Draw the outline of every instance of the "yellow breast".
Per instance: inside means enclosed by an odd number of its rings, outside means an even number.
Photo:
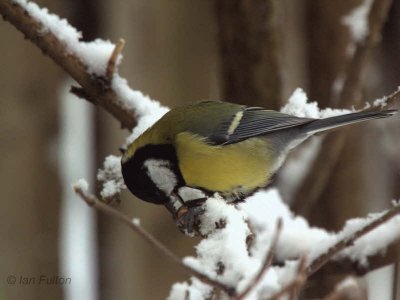
[[[268,143],[265,139],[259,139],[253,138],[234,144],[222,146],[211,146],[198,137],[186,132],[177,134],[175,141],[175,145],[180,169],[187,185],[225,193],[245,192],[245,193],[266,185],[269,179],[269,172],[273,158],[269,150]]]

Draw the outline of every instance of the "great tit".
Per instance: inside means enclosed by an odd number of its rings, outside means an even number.
[[[197,103],[172,109],[128,146],[121,160],[123,177],[127,187],[137,197],[145,201],[165,205],[179,221],[179,225],[185,225],[180,218],[188,212],[188,208],[196,207],[210,195],[216,192],[230,203],[241,200],[268,184],[271,177],[279,168],[290,150],[315,133],[358,122],[372,119],[383,118],[393,115],[398,110],[363,111],[322,119],[302,118],[266,109],[216,101],[204,101]],[[190,223],[194,220],[185,220]]]

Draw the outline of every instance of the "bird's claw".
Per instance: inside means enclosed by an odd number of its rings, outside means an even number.
[[[200,227],[201,221],[200,219],[205,210],[201,205],[197,206],[193,206],[191,207],[187,206],[183,206],[177,211],[176,216],[176,224],[180,231],[188,235],[196,235],[200,233]]]

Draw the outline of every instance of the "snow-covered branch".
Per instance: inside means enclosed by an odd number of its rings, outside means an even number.
[[[204,283],[221,290],[230,295],[234,292],[233,288],[223,284],[182,263],[182,261],[172,252],[156,238],[144,229],[140,224],[140,220],[136,218],[131,219],[118,211],[99,200],[96,196],[87,193],[88,185],[85,180],[81,179],[73,185],[76,194],[90,206],[114,218],[123,223],[133,230],[135,233],[139,235],[155,249],[161,252],[162,255],[166,257],[179,266],[188,273],[194,276]]]
[[[274,190],[257,193],[246,202],[241,204],[236,208],[217,197],[209,199],[206,204],[206,210],[202,223],[202,230],[208,236],[197,245],[197,257],[187,257],[182,261],[150,234],[141,227],[136,219],[131,219],[115,209],[99,201],[95,196],[87,194],[83,183],[74,185],[75,190],[85,202],[128,226],[166,256],[194,277],[191,284],[185,283],[178,283],[173,286],[169,299],[184,299],[184,295],[196,295],[205,299],[217,289],[237,299],[262,299],[267,297],[273,299],[292,293],[302,285],[307,278],[315,273],[342,269],[355,273],[364,273],[379,267],[392,263],[398,259],[400,239],[400,207],[397,203],[393,208],[383,213],[372,215],[366,218],[349,220],[342,231],[334,234],[318,228],[310,227],[305,219],[293,215],[281,199],[278,192]],[[253,240],[249,245],[246,238],[250,233],[248,225],[252,228]],[[279,261],[278,265],[272,263],[272,257]],[[215,226],[223,222],[224,226]]]
[[[196,269],[231,286],[236,286],[239,294],[245,290],[263,268],[264,260],[267,250],[274,243],[275,225],[278,219],[283,219],[283,227],[280,234],[275,253],[275,259],[281,265],[273,265],[269,267],[266,273],[248,295],[246,299],[262,299],[270,297],[284,289],[299,276],[299,259],[307,256],[307,266],[306,278],[314,273],[323,272],[325,265],[329,267],[331,261],[337,264],[345,263],[347,267],[353,266],[358,268],[362,265],[365,271],[378,265],[367,264],[379,258],[391,255],[384,265],[394,262],[398,257],[384,251],[397,244],[400,239],[400,219],[399,214],[400,208],[397,204],[387,212],[371,215],[365,218],[348,220],[341,232],[331,233],[319,228],[311,227],[305,219],[294,215],[283,202],[277,190],[271,189],[266,191],[261,191],[250,197],[235,209],[221,199],[211,197],[206,204],[206,210],[202,222],[202,232],[208,237],[201,241],[196,248],[198,256],[185,258],[184,262]],[[176,284],[171,291],[170,299],[181,299],[179,295],[187,293],[195,293],[200,294],[205,298],[210,295],[211,290],[200,286],[194,280],[191,284],[185,283]],[[248,235],[253,235],[251,244],[246,243]],[[221,223],[226,225],[222,228],[215,225]],[[356,269],[350,272],[357,273]]]
[[[316,276],[323,274],[337,274],[335,275],[344,274],[353,274],[357,276],[363,276],[367,273],[392,264],[396,262],[400,261],[400,238],[391,243],[387,246],[382,255],[378,254],[368,255],[366,256],[368,264],[357,262],[355,263],[351,258],[343,256],[338,257],[334,260],[331,260],[324,265],[315,275]]]
[[[310,276],[316,272],[336,255],[346,248],[351,248],[358,239],[374,230],[391,219],[400,214],[400,205],[396,204],[393,208],[375,218],[374,220],[362,226],[351,235],[346,232],[354,230],[353,226],[348,226],[349,228],[338,235],[344,235],[344,237],[326,251],[313,260],[308,268],[308,275]],[[356,262],[361,265],[366,263],[368,260],[368,254],[375,254],[376,249],[368,250],[364,248],[354,252],[351,249],[347,251],[347,255],[345,254],[342,256],[352,258]],[[385,238],[387,237],[383,231],[382,233],[384,237],[380,236],[383,240],[382,245],[390,245],[394,240],[395,242],[400,239],[399,233],[395,233],[394,237],[389,234],[389,243]],[[363,223],[365,221],[355,220],[355,223]],[[400,219],[391,226],[397,226]],[[354,224],[357,228],[358,224]],[[389,231],[390,229],[385,230]]]
[[[134,91],[129,88],[125,79],[121,78],[115,71],[122,58],[120,54],[123,43],[119,42],[115,45],[108,41],[97,39],[91,42],[85,42],[81,41],[82,34],[66,21],[31,2],[24,0],[5,0],[0,2],[0,13],[5,20],[9,22],[25,35],[24,36],[38,47],[78,83],[81,87],[72,89],[77,95],[86,99],[96,105],[100,106],[110,113],[120,122],[122,127],[130,129],[134,128],[139,118],[153,110],[158,115],[166,112],[167,110],[138,91]]]

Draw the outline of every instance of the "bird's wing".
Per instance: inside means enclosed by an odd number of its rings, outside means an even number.
[[[294,127],[312,122],[315,119],[307,118],[301,118],[285,114],[275,111],[267,110],[257,107],[245,107],[243,110],[239,111],[229,120],[221,123],[217,130],[208,136],[208,141],[216,145],[236,143],[252,137],[259,136],[283,129]]]

